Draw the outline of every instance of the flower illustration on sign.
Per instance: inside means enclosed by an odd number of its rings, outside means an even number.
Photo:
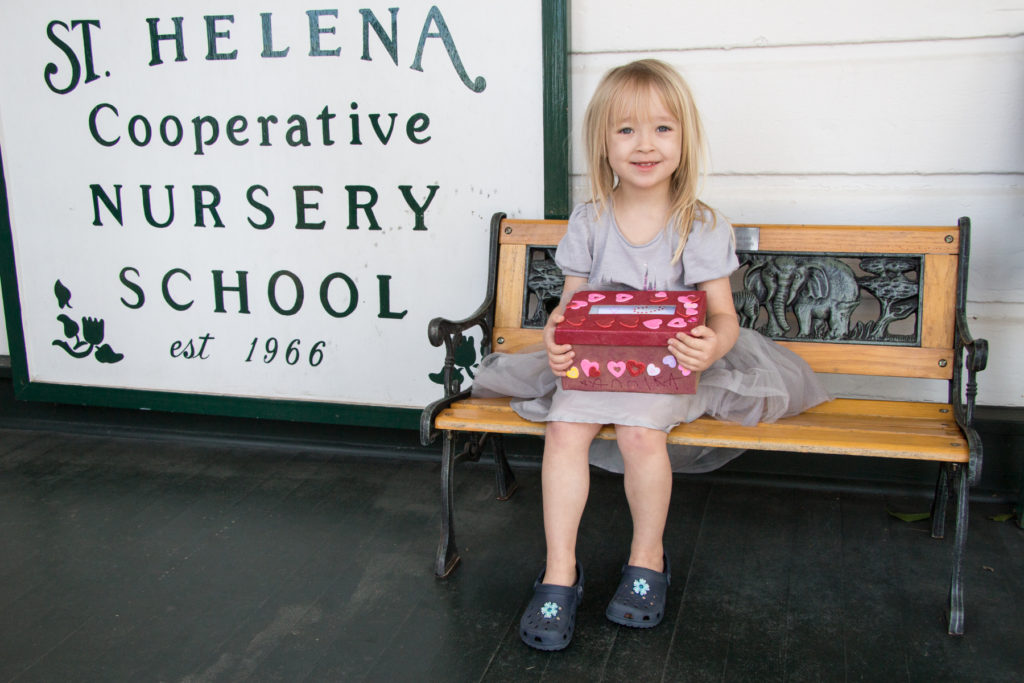
[[[81,317],[81,324],[66,314],[61,312],[57,317],[57,321],[61,323],[64,339],[53,340],[52,345],[63,349],[73,358],[84,358],[93,354],[97,361],[103,363],[116,363],[123,359],[123,354],[115,352],[109,344],[104,344],[105,326],[104,320],[87,316]],[[71,308],[71,291],[58,279],[54,286],[54,292],[60,309]]]

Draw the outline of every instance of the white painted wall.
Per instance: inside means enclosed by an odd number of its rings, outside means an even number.
[[[959,216],[971,216],[973,231],[968,311],[974,335],[991,341],[989,368],[980,378],[979,402],[986,405],[1024,406],[1024,361],[1017,353],[1024,321],[1024,98],[1024,0],[889,0],[764,2],[760,0],[672,1],[575,0],[572,4],[572,97],[574,145],[578,139],[582,114],[599,77],[610,67],[643,57],[657,57],[677,66],[694,89],[710,140],[712,164],[704,198],[735,222],[874,224],[954,224]],[[945,384],[892,381],[879,384],[886,395],[944,400]],[[839,395],[878,394],[879,383],[835,376],[828,386]],[[572,159],[574,199],[586,199],[585,164],[577,144]]]

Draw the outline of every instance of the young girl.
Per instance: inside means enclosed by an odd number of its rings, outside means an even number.
[[[621,458],[625,492],[633,523],[633,538],[621,581],[605,612],[610,621],[643,629],[657,625],[663,617],[670,572],[662,541],[671,494],[673,464],[678,471],[707,471],[739,453],[690,449],[671,461],[665,435],[676,425],[706,414],[750,425],[797,413],[829,398],[802,359],[756,333],[739,327],[728,277],[738,266],[729,225],[696,197],[704,151],[703,131],[689,88],[677,71],[657,60],[642,60],[614,69],[603,77],[587,109],[583,124],[592,200],[575,207],[555,258],[565,277],[562,299],[544,329],[545,349],[533,354],[493,354],[485,359],[474,383],[474,395],[516,395],[513,407],[525,418],[547,422],[542,468],[543,511],[547,558],[521,622],[520,633],[527,646],[554,651],[568,646],[574,630],[576,610],[582,596],[583,573],[576,559],[577,532],[588,494],[592,441],[603,424],[614,424]],[[689,395],[564,391],[559,380],[573,364],[573,347],[554,343],[554,330],[571,295],[579,289],[683,290],[698,288],[707,294],[707,323],[668,341],[668,350],[681,366],[702,374],[696,394]]]

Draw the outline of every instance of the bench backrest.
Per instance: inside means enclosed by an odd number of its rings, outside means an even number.
[[[954,339],[956,320],[964,311],[970,222],[963,218],[957,226],[890,226],[736,225],[737,251],[742,266],[733,277],[734,300],[742,324],[758,330],[801,355],[816,372],[951,380],[957,360]],[[541,332],[548,313],[560,297],[562,277],[553,259],[555,247],[566,230],[566,221],[509,219],[497,214],[491,224],[497,246],[492,249],[491,278],[495,288],[494,328],[491,338],[493,350],[513,352],[541,341]]]

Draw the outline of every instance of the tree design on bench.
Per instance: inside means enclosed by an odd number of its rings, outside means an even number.
[[[871,275],[857,279],[860,286],[872,293],[881,303],[881,314],[878,320],[873,322],[872,329],[868,330],[869,338],[879,340],[889,340],[888,327],[892,322],[905,319],[918,311],[919,284],[905,277],[907,273],[917,273],[919,262],[913,258],[887,257],[872,257],[861,259],[860,268]]]
[[[530,248],[526,285],[523,327],[534,328],[543,328],[551,311],[557,306],[561,296],[564,279],[560,269],[554,261],[554,247]]]

